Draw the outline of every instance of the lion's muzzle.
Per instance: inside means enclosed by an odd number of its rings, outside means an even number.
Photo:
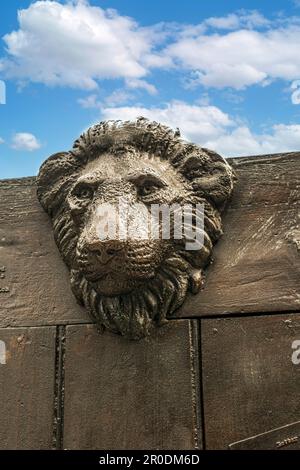
[[[153,240],[144,233],[144,238],[139,236],[138,232],[132,233],[126,225],[128,218],[123,214],[118,212],[113,204],[109,209],[106,205],[96,204],[88,217],[86,213],[87,221],[78,240],[76,254],[78,267],[86,279],[93,283],[95,290],[104,295],[116,295],[132,291],[148,280],[153,278],[165,255],[167,248],[166,242],[159,240]],[[143,226],[143,210],[141,213],[138,209],[134,217],[139,220],[139,227]]]

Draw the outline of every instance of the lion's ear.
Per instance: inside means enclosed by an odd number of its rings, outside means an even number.
[[[64,189],[70,185],[72,178],[69,177],[76,174],[80,165],[73,154],[69,152],[62,152],[51,155],[42,165],[37,176],[37,194],[40,202],[44,209],[51,215],[53,214],[63,201],[65,192]]]
[[[201,149],[201,153],[190,155],[185,161],[181,170],[184,175],[191,183],[194,190],[200,195],[211,202],[214,206],[220,210],[222,210],[230,196],[233,188],[233,184],[235,177],[233,171],[227,162],[218,154],[207,149]]]

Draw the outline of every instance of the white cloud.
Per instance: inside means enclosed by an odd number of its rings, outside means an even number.
[[[211,104],[211,100],[209,94],[207,93],[202,93],[201,96],[194,102],[198,105],[205,106],[207,106]]]
[[[34,135],[30,133],[17,133],[13,136],[12,140],[11,147],[16,150],[31,151],[37,150],[41,147],[40,143]]]
[[[293,104],[300,104],[300,80],[296,80],[292,82],[291,89],[293,91],[291,96],[291,100]]]
[[[223,133],[225,128],[233,125],[233,122],[226,113],[222,112],[219,108],[212,106],[204,106],[190,105],[186,103],[178,101],[174,101],[161,108],[131,107],[104,107],[102,110],[102,117],[105,119],[134,119],[139,116],[143,116],[166,124],[173,128],[179,127],[184,137],[193,141],[203,142],[208,139],[212,139],[216,138]]]
[[[92,94],[87,96],[83,98],[78,99],[77,101],[83,108],[90,109],[94,108],[95,109],[100,109],[104,106],[119,106],[129,101],[134,98],[134,95],[130,93],[124,89],[115,89],[111,94],[107,96],[101,101],[97,94]]]
[[[231,30],[241,28],[252,28],[266,26],[270,23],[263,15],[256,11],[249,11],[241,10],[237,13],[233,13],[223,17],[211,17],[205,20],[203,24],[206,26],[209,26],[216,29],[226,29]]]
[[[240,89],[255,84],[268,84],[270,80],[276,79],[293,80],[300,78],[300,56],[299,52],[300,34],[300,26],[296,22],[283,26],[275,27],[260,31],[256,31],[249,29],[241,29],[223,33],[206,34],[202,33],[180,37],[174,43],[167,46],[164,53],[171,59],[175,61],[180,68],[193,71],[195,76],[194,83],[218,88],[229,87]]]
[[[82,107],[87,109],[92,108],[101,108],[101,103],[102,102],[98,101],[98,96],[95,94],[91,94],[86,97],[78,99],[77,101]]]
[[[165,23],[142,29],[133,19],[120,15],[114,10],[91,6],[87,1],[75,1],[62,4],[55,1],[38,1],[18,12],[19,29],[4,36],[8,57],[1,60],[0,67],[8,77],[44,83],[48,85],[65,85],[87,89],[97,88],[97,80],[109,78],[124,78],[129,88],[142,88],[151,94],[157,93],[155,87],[143,79],[151,67],[172,69],[174,62],[184,68],[196,72],[195,83],[216,87],[230,86],[237,89],[257,83],[264,83],[265,79],[281,78],[291,80],[300,78],[300,60],[298,52],[300,37],[300,26],[293,22],[282,27],[273,25],[258,12],[241,10],[223,17],[210,17],[198,25],[172,25]],[[212,34],[211,30],[225,30],[224,34]],[[264,28],[269,25],[268,30],[256,31],[252,29]],[[161,52],[167,41],[172,42]]]
[[[225,156],[241,156],[246,155],[269,154],[281,152],[296,151],[300,149],[300,125],[293,125],[277,124],[272,127],[269,133],[257,134],[252,133],[248,127],[244,126],[236,127],[232,132],[226,133],[213,140],[208,140],[205,144],[207,147],[215,149]]]
[[[211,17],[206,20],[205,21],[205,25],[213,27],[219,29],[235,29],[239,27],[240,23],[238,15],[234,14],[230,14],[225,17]]]
[[[3,138],[0,137],[0,145],[3,144],[5,143],[3,142],[5,142]]]
[[[234,92],[229,89],[225,90],[224,91],[222,94],[223,99],[224,99],[230,103],[237,105],[243,102],[245,98],[243,95],[239,94]]]
[[[91,6],[88,1],[73,0],[63,4],[56,1],[43,0],[32,3],[29,7],[18,12],[19,29],[3,36],[7,51],[6,57],[0,60],[0,69],[7,77],[16,78],[22,83],[28,80],[49,85],[62,85],[91,90],[98,88],[98,80],[122,78],[128,88],[140,88],[153,95],[157,92],[156,87],[144,79],[152,68],[170,70],[176,68],[180,73],[193,73],[192,84],[218,88],[227,87],[241,89],[255,84],[266,85],[277,79],[292,81],[300,78],[300,20],[296,17],[279,17],[271,22],[256,11],[240,10],[223,17],[209,17],[200,24],[190,25],[167,23],[161,23],[142,28],[134,19],[123,16],[114,10]]]
[[[149,94],[153,95],[157,94],[157,90],[155,86],[149,83],[145,80],[139,79],[127,79],[126,81],[126,85],[130,88],[134,89],[138,89],[138,88],[146,90]]]
[[[135,97],[134,96],[134,95],[123,89],[118,89],[113,91],[110,95],[105,98],[105,105],[110,106],[115,106],[120,105],[126,103]]]
[[[183,102],[174,101],[160,108],[132,107],[108,107],[102,109],[101,117],[104,119],[134,119],[139,116],[143,116],[166,124],[174,129],[178,127],[181,131],[183,138],[197,143],[202,146],[215,150],[225,156],[236,156],[275,153],[280,152],[295,151],[300,149],[300,125],[293,124],[289,125],[281,124],[274,125],[269,132],[258,134],[253,133],[247,126],[242,125],[218,108],[213,106],[202,106],[190,105]]]
[[[88,2],[79,1],[69,2],[64,5],[55,1],[38,1],[18,12],[19,29],[4,36],[8,54],[8,58],[2,59],[0,68],[5,71],[7,76],[20,79],[43,83],[47,85],[65,85],[87,89],[97,88],[97,79],[116,78],[138,79],[146,75],[147,70],[143,63],[144,59],[151,53],[152,45],[155,41],[155,35],[151,28],[141,28],[133,19],[120,15],[114,10],[91,6]]]

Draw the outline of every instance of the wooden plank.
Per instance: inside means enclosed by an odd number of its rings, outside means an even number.
[[[300,365],[292,363],[292,342],[300,339],[300,314],[260,316],[243,318],[209,319],[201,321],[204,417],[206,448],[211,449],[226,449],[231,444],[266,432],[256,440],[255,447],[262,449],[275,448],[278,441],[283,441],[288,437],[294,437],[293,432],[288,433],[284,428],[274,433],[275,429],[300,421],[299,393],[300,385]],[[239,443],[239,448],[248,448],[249,442]],[[270,439],[269,431],[273,431]]]
[[[36,196],[35,178],[24,178],[24,179],[0,182],[0,268],[3,272],[0,281],[0,327],[13,326],[46,325],[61,324],[68,322],[81,322],[90,321],[88,315],[76,302],[70,288],[68,270],[61,259],[57,248],[54,242],[50,219],[41,208]]]
[[[176,317],[181,318],[221,315],[244,312],[300,311],[300,258],[299,254],[300,238],[299,220],[300,180],[300,152],[273,156],[232,159],[231,163],[235,167],[238,179],[231,202],[224,217],[224,234],[214,250],[214,261],[207,271],[203,290],[196,296],[190,295],[182,308],[177,311]],[[70,290],[68,272],[61,259],[53,240],[50,220],[36,200],[35,178],[26,178],[18,180],[5,180],[0,183],[0,267],[6,267],[5,278],[0,279],[0,326],[18,326],[90,322],[86,311],[78,306]]]
[[[300,311],[300,153],[262,157],[242,158],[231,161],[239,178],[231,201],[224,218],[224,235],[215,247],[212,264],[207,271],[203,290],[196,296],[190,296],[182,308],[177,312],[176,317],[213,316],[231,313],[250,312]]]
[[[45,328],[16,328],[0,329],[0,340],[4,342],[6,347],[6,364],[0,364],[0,413],[1,417],[0,436],[0,449],[51,449],[53,442],[53,414],[55,370],[55,342],[56,330],[54,326]]]
[[[67,326],[65,364],[64,449],[192,449],[201,445],[201,439],[197,416],[198,411],[196,400],[200,397],[195,385],[199,383],[197,363],[197,342],[193,331],[194,325],[188,321],[176,321],[155,331],[151,337],[137,342],[131,342],[121,337],[109,333],[99,334],[93,325]]]

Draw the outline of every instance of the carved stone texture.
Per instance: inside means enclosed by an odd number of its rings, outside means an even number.
[[[71,151],[51,155],[41,167],[38,179],[38,196],[42,205],[52,218],[56,243],[70,271],[72,289],[79,302],[85,306],[99,326],[133,339],[138,339],[149,334],[153,326],[165,323],[167,315],[171,315],[185,300],[188,290],[197,293],[202,283],[202,271],[210,263],[212,248],[222,233],[221,214],[232,192],[234,178],[233,171],[221,156],[213,152],[182,140],[178,131],[174,132],[166,126],[141,118],[133,122],[109,121],[95,125],[77,139]],[[160,237],[144,236],[143,228],[148,227],[148,216],[153,205],[163,205],[169,209],[170,222],[174,222],[178,208],[189,205],[191,213],[189,230],[185,227],[182,238],[178,238],[171,226],[170,237],[163,237],[161,217],[156,220]],[[128,223],[128,212],[120,209],[120,200],[130,206],[130,218],[138,220],[137,233],[126,237],[119,234]],[[117,229],[113,236],[108,228],[104,236],[99,236],[99,225],[104,217],[107,226],[113,217]],[[187,244],[197,232],[202,233],[203,240],[196,249]],[[204,224],[198,223],[200,215],[196,210],[197,204],[204,206]]]

